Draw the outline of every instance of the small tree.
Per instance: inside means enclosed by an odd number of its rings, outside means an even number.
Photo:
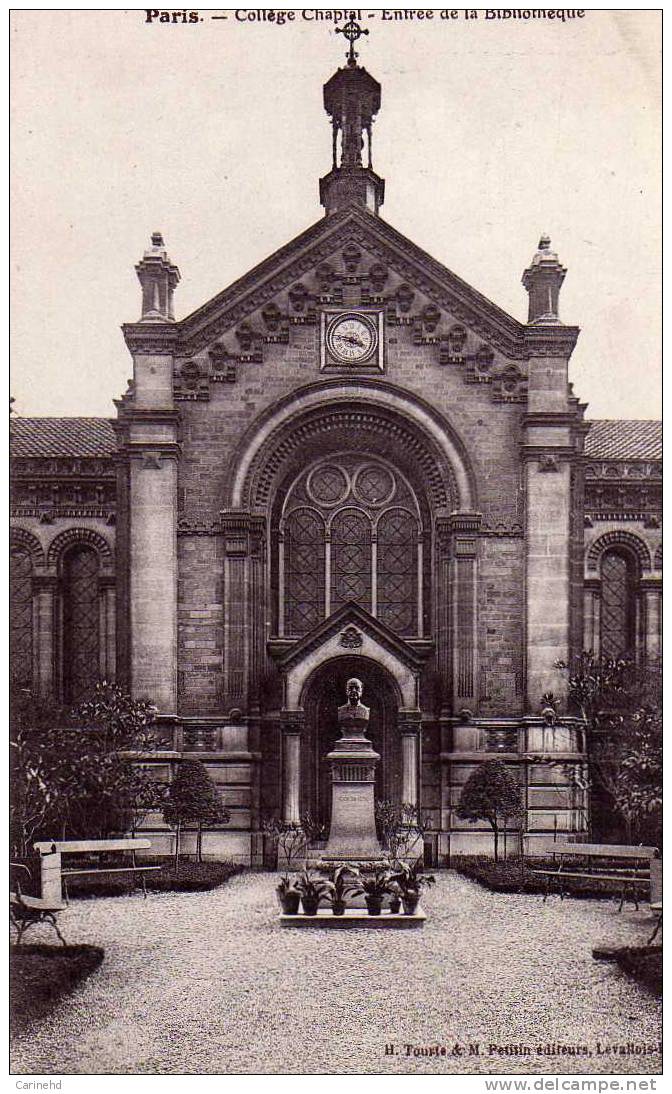
[[[498,862],[498,851],[499,833],[502,827],[506,828],[507,821],[512,818],[522,816],[523,810],[520,787],[501,760],[489,760],[479,765],[464,785],[456,811],[459,818],[471,821],[485,820],[491,825],[494,835],[494,860]]]
[[[179,766],[174,780],[169,787],[163,810],[164,821],[176,830],[175,859],[175,869],[179,867],[180,841],[181,831],[184,825],[194,823],[197,827],[197,861],[202,862],[202,834],[204,826],[227,822],[230,818],[230,813],[222,805],[215,785],[201,761],[184,761]]]
[[[628,844],[641,836],[645,825],[660,818],[662,803],[662,719],[660,662],[653,660],[641,665],[629,658],[612,658],[584,652],[571,663],[557,662],[557,667],[567,675],[569,703],[580,713],[587,726],[586,744],[589,786],[607,798],[620,818]]]
[[[10,724],[12,787],[12,842],[14,853],[25,856],[36,838],[104,837],[132,826],[136,808],[157,808],[161,790],[149,772],[132,762],[134,756],[151,750],[155,747],[149,731],[156,712],[149,702],[133,699],[119,686],[103,682],[97,685],[90,700],[71,710],[59,707],[53,700],[37,698],[27,691],[18,690],[12,696]]]

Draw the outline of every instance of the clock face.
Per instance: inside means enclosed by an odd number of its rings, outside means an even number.
[[[377,345],[378,338],[375,324],[367,317],[351,314],[337,317],[333,320],[328,329],[326,339],[329,352],[333,358],[347,364],[368,361],[374,353]]]

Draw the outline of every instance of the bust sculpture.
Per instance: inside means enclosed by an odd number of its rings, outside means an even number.
[[[339,726],[344,737],[357,736],[363,736],[369,720],[370,709],[361,703],[363,688],[361,681],[355,678],[350,678],[346,684],[347,702],[338,708],[338,716]]]

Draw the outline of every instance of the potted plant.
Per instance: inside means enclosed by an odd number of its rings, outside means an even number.
[[[311,874],[305,868],[297,879],[297,887],[301,895],[301,901],[304,914],[313,916],[317,914],[319,904],[325,895],[325,881]]]
[[[286,874],[281,877],[276,890],[283,914],[289,914],[294,915],[298,914],[301,897],[301,893],[297,886],[296,879]]]
[[[371,874],[360,877],[357,891],[364,894],[369,915],[380,915],[382,907],[383,900],[389,889],[390,873],[387,867],[377,866]]]
[[[423,860],[419,857],[413,865],[403,862],[396,862],[390,881],[394,882],[399,888],[405,915],[414,915],[417,909],[421,890],[435,884],[435,876],[422,873]]]
[[[399,914],[401,907],[401,889],[397,881],[391,879],[388,886],[388,891],[390,895],[389,907],[391,914]]]
[[[344,916],[346,905],[346,898],[349,894],[361,891],[359,879],[359,871],[354,867],[348,864],[341,864],[336,867],[331,880],[323,882],[323,896],[331,903],[333,915]]]

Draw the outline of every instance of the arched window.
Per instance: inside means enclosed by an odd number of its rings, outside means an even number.
[[[372,583],[371,560],[371,524],[369,519],[364,513],[353,510],[346,510],[337,513],[333,520],[331,532],[331,610],[335,611],[345,603],[353,601],[371,612],[371,587]]]
[[[417,581],[417,529],[411,515],[405,511],[391,511],[384,514],[378,523],[377,536],[377,616],[393,630],[402,634],[411,633],[418,608],[416,597]]]
[[[12,685],[26,689],[32,687],[33,641],[32,568],[32,560],[29,552],[25,547],[18,546],[11,548],[10,561],[10,674]]]
[[[603,552],[600,565],[601,585],[600,637],[600,652],[605,657],[620,657],[634,652],[636,647],[636,592],[638,579],[637,564],[629,552],[616,548]]]
[[[300,509],[291,513],[287,521],[285,537],[286,589],[286,625],[289,633],[301,635],[313,628],[323,617],[325,582],[324,521],[320,515],[308,509]]]
[[[63,557],[63,688],[65,701],[71,703],[77,702],[93,687],[100,677],[100,618],[99,595],[99,560],[97,552],[89,546],[75,545]]]
[[[406,636],[422,634],[422,549],[420,509],[414,493],[406,479],[381,459],[348,452],[327,457],[300,474],[287,491],[281,517],[277,555],[279,575],[278,633],[294,637],[302,636],[346,603],[355,602],[381,620],[397,633]]]

